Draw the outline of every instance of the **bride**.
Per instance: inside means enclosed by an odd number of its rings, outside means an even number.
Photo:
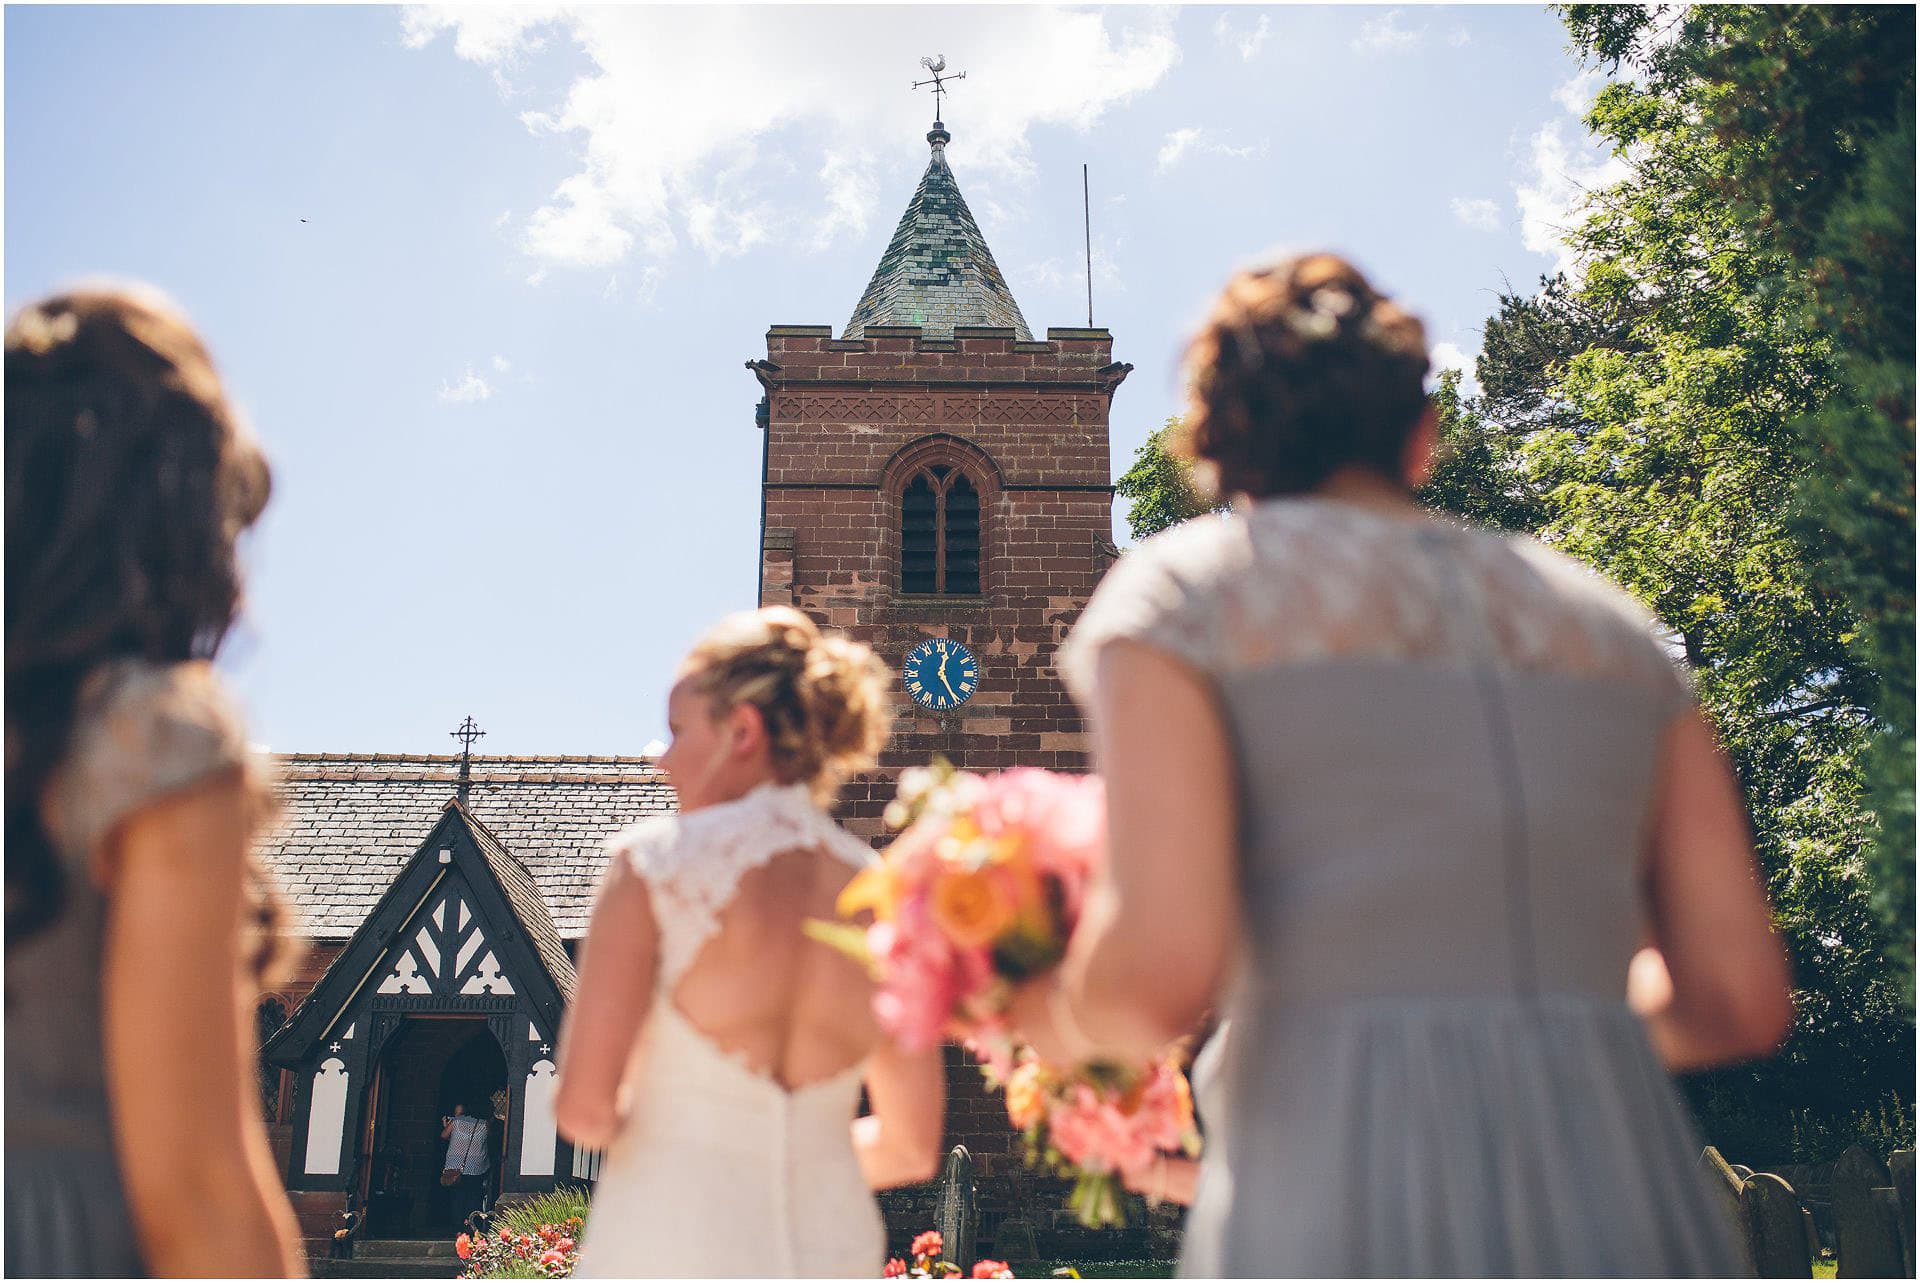
[[[886,732],[885,672],[866,646],[822,633],[797,610],[773,608],[728,617],[691,650],[668,697],[671,746],[660,760],[678,794],[679,814],[646,819],[615,838],[581,960],[578,989],[562,1039],[556,1113],[561,1132],[576,1145],[607,1150],[579,1263],[580,1276],[877,1276],[885,1255],[884,1227],[871,1191],[931,1179],[942,1139],[944,1080],[939,1051],[905,1054],[880,1035],[871,1013],[872,985],[858,966],[801,935],[805,919],[831,917],[838,891],[873,854],[835,825],[822,808],[848,774],[870,766]],[[863,1084],[872,1112],[856,1118]]]

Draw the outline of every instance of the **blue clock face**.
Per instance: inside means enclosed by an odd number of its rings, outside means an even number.
[[[948,710],[967,702],[978,688],[979,665],[973,654],[963,645],[950,639],[938,638],[922,642],[910,652],[903,666],[903,680],[908,694],[922,707],[937,710]]]

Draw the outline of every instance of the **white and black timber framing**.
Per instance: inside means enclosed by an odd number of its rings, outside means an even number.
[[[384,1045],[410,1015],[482,1017],[504,1053],[510,1097],[501,1168],[501,1193],[549,1189],[572,1165],[571,1149],[554,1133],[551,1103],[559,1027],[574,988],[575,972],[530,873],[458,799],[448,799],[441,817],[305,1000],[262,1049],[267,1062],[293,1071],[296,1084],[288,1187],[296,1189],[357,1191],[363,1178],[361,1150],[369,1129],[369,1093]]]

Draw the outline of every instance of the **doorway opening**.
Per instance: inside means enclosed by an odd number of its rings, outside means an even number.
[[[503,1127],[491,1098],[507,1087],[506,1057],[484,1018],[424,1015],[406,1017],[384,1046],[371,1089],[370,1123],[363,1166],[368,1238],[450,1238],[459,1232],[456,1193],[438,1183],[450,1146],[440,1135],[445,1120],[457,1107],[487,1122],[485,1200],[489,1206],[499,1187]]]

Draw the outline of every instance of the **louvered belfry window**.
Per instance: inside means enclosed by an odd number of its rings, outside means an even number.
[[[981,521],[979,493],[964,472],[945,464],[931,466],[915,474],[902,492],[901,592],[908,594],[975,595],[981,591]]]

